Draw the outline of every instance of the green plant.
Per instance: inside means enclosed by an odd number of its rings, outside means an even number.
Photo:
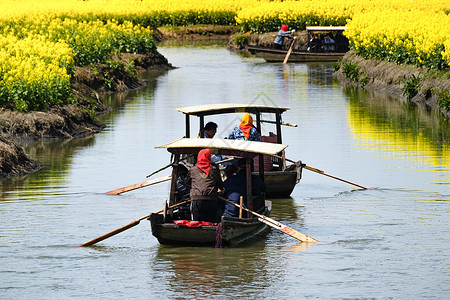
[[[339,60],[334,63],[334,71],[336,72],[341,68],[342,62],[342,58],[339,59]]]
[[[248,44],[248,35],[236,35],[235,38],[235,44],[238,46],[244,46]]]
[[[135,67],[135,63],[134,59],[130,58],[126,69],[127,71],[128,76],[130,76],[130,78],[137,79],[138,77],[138,75]]]
[[[421,73],[419,73],[416,77],[413,73],[411,77],[405,80],[405,84],[402,89],[403,93],[403,95],[407,97],[408,99],[409,100],[413,98],[418,92],[418,87],[420,83],[421,79]]]
[[[112,79],[106,71],[104,74],[103,82],[103,86],[107,89],[111,91],[114,90],[114,89],[116,85],[113,79],[113,77]]]
[[[450,110],[450,91],[448,90],[447,90],[440,92],[438,95],[438,102],[440,107],[447,110]]]
[[[350,79],[350,81],[358,82],[358,80],[360,68],[357,63],[345,62],[343,68],[343,73],[346,77]]]
[[[359,79],[359,81],[362,87],[366,86],[369,80],[367,73],[363,73],[363,75],[362,73]]]

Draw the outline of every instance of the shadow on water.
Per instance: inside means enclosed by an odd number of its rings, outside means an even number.
[[[40,171],[29,175],[17,178],[1,179],[0,191],[1,200],[8,200],[12,198],[16,199],[27,200],[31,199],[36,200],[49,193],[53,195],[58,195],[64,193],[67,188],[65,182],[72,164],[74,154],[81,149],[94,146],[94,136],[86,137],[68,140],[61,140],[22,142],[21,144],[30,156],[41,164],[42,168]]]
[[[158,77],[167,74],[168,71],[153,70],[149,71],[146,71],[139,73],[139,79],[143,81],[146,87],[117,93],[112,93],[104,94],[100,95],[101,100],[110,107],[113,109],[109,112],[98,116],[101,121],[107,124],[113,124],[117,117],[121,115],[124,111],[125,107],[130,104],[134,104],[140,100],[144,99],[150,101],[154,99],[154,93],[157,87]]]

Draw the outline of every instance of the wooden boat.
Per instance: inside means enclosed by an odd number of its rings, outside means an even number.
[[[267,225],[259,221],[257,217],[250,216],[244,217],[226,217],[222,216],[220,226],[208,224],[200,227],[187,227],[173,223],[178,217],[178,212],[174,209],[168,209],[166,203],[163,215],[155,213],[150,215],[149,220],[151,224],[152,233],[158,240],[162,244],[167,244],[189,246],[208,246],[215,245],[218,234],[221,236],[221,241],[224,246],[234,246],[262,232],[267,229]],[[271,211],[271,201],[265,201],[264,193],[256,196],[252,195],[252,190],[251,179],[252,175],[250,168],[253,158],[260,155],[274,155],[284,150],[288,145],[269,143],[234,140],[216,139],[184,138],[156,148],[164,148],[173,154],[174,160],[169,201],[169,207],[173,206],[181,202],[181,198],[176,189],[176,179],[179,175],[177,165],[182,159],[182,155],[192,155],[196,156],[199,151],[206,148],[210,149],[212,153],[237,156],[245,159],[247,167],[246,177],[247,183],[247,208],[264,216],[268,216]],[[260,175],[264,175],[264,167],[259,170]]]
[[[289,108],[271,105],[226,103],[224,104],[213,104],[201,105],[179,108],[177,110],[185,115],[186,125],[185,137],[189,138],[191,135],[190,116],[195,116],[199,118],[200,137],[204,136],[203,131],[206,116],[234,113],[241,114],[245,112],[255,115],[254,119],[256,127],[260,133],[262,123],[271,124],[275,125],[275,133],[270,132],[268,136],[261,136],[261,141],[282,144],[282,138],[281,127],[286,126],[297,127],[297,125],[283,122],[281,116],[283,112],[289,110]],[[300,161],[287,166],[284,151],[277,154],[283,159],[275,159],[268,156],[261,156],[254,160],[255,172],[259,171],[259,166],[265,165],[264,178],[267,187],[266,198],[284,198],[289,197],[296,185],[301,180],[303,165]],[[262,119],[262,114],[268,114],[267,119]]]
[[[305,50],[292,49],[288,61],[291,62],[333,62],[338,60],[345,55],[345,53],[349,50],[348,41],[342,34],[346,27],[340,26],[334,26],[330,27],[324,26],[311,26],[306,28],[308,36],[315,36],[322,37],[325,35],[332,34],[335,38],[335,42],[331,44],[325,44],[321,38],[315,39],[304,46]],[[283,62],[289,49],[276,49],[267,47],[248,45],[247,50],[254,55],[262,58],[268,62]]]

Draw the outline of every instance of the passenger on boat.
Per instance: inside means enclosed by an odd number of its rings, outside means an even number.
[[[294,29],[290,31],[288,29],[288,25],[284,24],[286,25],[282,25],[282,26],[276,37],[274,41],[274,48],[277,49],[282,49],[283,44],[285,36],[286,37],[290,39],[291,39],[295,38],[290,34],[293,34],[295,31],[295,29]]]
[[[324,44],[323,48],[325,52],[332,51],[334,51],[335,48],[334,43],[335,43],[334,39],[331,38],[330,35],[326,35],[323,42]]]
[[[178,177],[175,184],[175,190],[177,199],[176,202],[177,203],[183,202],[189,200],[190,196],[190,188],[185,183],[185,179],[188,173],[188,169],[183,162],[179,162],[177,166],[177,175]],[[174,216],[176,216],[176,219],[185,220],[191,220],[190,203],[186,203],[178,208],[174,213]]]
[[[207,122],[204,128],[204,138],[213,138],[215,135],[217,131],[218,125],[214,122]]]
[[[253,141],[261,141],[257,130],[253,125],[253,120],[252,116],[248,113],[244,113],[241,117],[241,121],[240,125],[235,127],[228,137],[228,139],[244,140]]]
[[[322,41],[321,40],[317,35],[312,36],[311,34],[311,37],[309,41],[308,42],[308,46],[307,51],[312,52],[316,52],[321,50]]]
[[[218,194],[223,188],[223,182],[221,178],[219,170],[216,166],[211,165],[211,151],[208,149],[203,149],[198,153],[198,157],[196,165],[190,168],[185,180],[186,184],[191,187],[190,191],[192,220],[195,221],[218,222],[217,216],[218,204]]]
[[[215,135],[217,131],[218,125],[214,122],[207,122],[205,126],[203,132],[203,138],[213,138]],[[223,157],[219,154],[212,154],[211,157],[211,162],[214,163],[218,162],[223,160]],[[200,134],[199,132],[199,136],[200,138]]]
[[[246,178],[246,174],[245,161],[238,161],[238,166],[234,165],[228,166],[226,170],[227,178],[224,182],[225,191],[224,192],[225,198],[237,204],[240,204],[240,197],[243,196],[243,203],[245,208],[247,205],[247,195]],[[261,180],[259,176],[252,174],[252,195],[258,195],[266,191],[266,187],[265,183]],[[225,203],[225,207],[224,216],[237,217],[239,216],[239,208],[229,203]]]

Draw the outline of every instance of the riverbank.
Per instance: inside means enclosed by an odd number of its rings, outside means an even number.
[[[443,115],[450,119],[450,107],[445,108],[440,102],[447,101],[444,97],[449,97],[450,89],[450,72],[433,71],[408,65],[399,65],[389,62],[370,59],[366,59],[356,56],[353,51],[349,51],[343,58],[335,74],[339,79],[349,85],[375,90],[394,95],[406,101],[409,101],[418,105],[423,105],[430,110],[438,111]]]

